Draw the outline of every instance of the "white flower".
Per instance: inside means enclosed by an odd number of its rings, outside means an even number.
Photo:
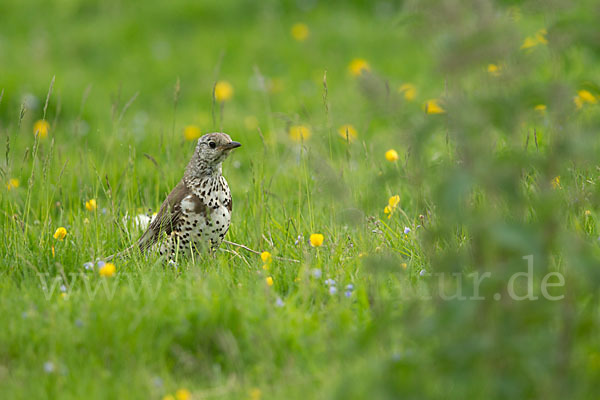
[[[43,366],[44,370],[46,373],[50,373],[54,372],[55,368],[55,367],[54,363],[50,361],[46,361]]]

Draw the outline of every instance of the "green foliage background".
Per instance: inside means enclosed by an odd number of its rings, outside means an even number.
[[[0,3],[0,134],[5,151],[0,160],[0,328],[0,398],[162,398],[184,387],[196,398],[375,398],[595,398],[600,388],[598,203],[600,105],[587,101],[579,109],[573,100],[582,89],[600,100],[600,9],[595,1],[518,1],[458,0],[389,2],[247,1],[7,1]],[[157,208],[180,177],[195,145],[182,136],[185,125],[197,125],[204,133],[222,129],[244,145],[223,166],[234,197],[234,218],[227,239],[298,262],[276,259],[265,271],[259,256],[225,244],[218,256],[179,261],[177,271],[153,254],[116,260],[117,275],[104,279],[83,264],[127,247],[141,232],[128,217]],[[533,257],[533,295],[539,299],[518,301],[508,297],[507,284],[515,273],[526,271],[528,255]],[[229,81],[236,92],[222,107],[213,102],[212,90],[217,79]],[[559,301],[545,299],[540,286],[549,272],[560,272],[566,284],[549,290]],[[459,289],[468,298],[477,292],[471,274],[490,274],[478,288],[483,300],[447,299]],[[312,136],[301,144],[287,135],[291,125],[309,126]],[[366,59],[372,70],[355,78],[347,67],[355,58]],[[35,139],[32,124],[45,117],[51,127],[47,138]],[[300,21],[311,31],[306,41],[295,41],[289,29]],[[547,43],[521,50],[525,37],[533,37],[545,28]],[[336,132],[341,124],[353,124],[358,138],[350,143]],[[422,103],[437,98],[445,114],[425,114]],[[399,206],[388,220],[383,210],[392,195],[400,195]],[[416,86],[416,98],[408,101],[397,89],[406,82]],[[325,245],[315,249],[307,243],[311,233],[323,233]],[[69,232],[62,242],[52,236],[61,225]],[[401,155],[391,163],[383,155],[392,147]],[[98,211],[86,211],[85,201],[97,198]],[[489,63],[501,66],[498,77],[487,71]],[[8,187],[10,178],[20,180],[19,187]],[[326,282],[335,279],[335,294]]]

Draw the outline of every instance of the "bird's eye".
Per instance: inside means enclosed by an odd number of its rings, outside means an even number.
[[[209,142],[209,144],[210,148],[215,149],[216,147],[216,143],[213,141]]]

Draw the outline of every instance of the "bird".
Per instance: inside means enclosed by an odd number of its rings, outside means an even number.
[[[121,252],[107,258],[107,260],[128,253],[137,246],[142,253],[156,247],[161,256],[166,256],[171,263],[181,256],[187,256],[192,252],[201,252],[206,251],[213,253],[220,245],[230,226],[233,204],[231,193],[227,182],[222,173],[222,164],[232,150],[241,146],[240,142],[233,141],[228,134],[219,132],[205,134],[198,139],[193,155],[186,168],[182,178],[165,199],[155,217],[134,245]]]

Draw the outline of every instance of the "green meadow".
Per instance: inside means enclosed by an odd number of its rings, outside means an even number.
[[[600,91],[600,9],[594,0],[568,1],[415,0],[403,1],[162,1],[4,0],[0,6],[0,286],[0,399],[177,399],[595,399],[600,391]],[[233,196],[232,226],[217,254],[197,254],[170,264],[153,252],[102,262],[103,258],[131,246],[183,173],[200,134],[223,131],[242,144],[222,165]]]

